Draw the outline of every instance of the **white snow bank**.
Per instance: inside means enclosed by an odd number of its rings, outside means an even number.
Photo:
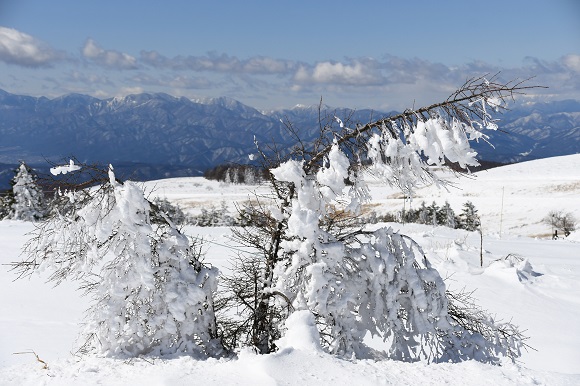
[[[236,360],[220,359],[196,360],[189,357],[181,357],[173,359],[139,359],[125,361],[102,358],[86,358],[81,361],[72,360],[49,362],[48,369],[42,369],[41,364],[32,360],[28,366],[17,366],[0,369],[0,383],[4,386],[29,386],[44,385],[48,386],[135,385],[145,386],[154,385],[250,385],[255,386],[268,385],[331,385],[335,386],[348,385],[399,385],[460,385],[464,386],[483,385],[505,386],[535,384],[557,386],[580,384],[580,375],[566,375],[529,370],[511,363],[505,363],[501,366],[487,365],[472,361],[453,364],[442,364],[408,363],[393,361],[372,361],[368,360],[354,361],[341,360],[329,355],[298,350],[286,350],[276,354],[258,355],[246,351]]]

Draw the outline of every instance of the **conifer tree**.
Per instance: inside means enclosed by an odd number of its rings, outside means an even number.
[[[473,203],[468,201],[464,203],[462,212],[459,215],[459,227],[466,230],[471,231],[475,231],[479,229],[480,225],[480,221],[479,217],[478,212]]]
[[[456,216],[448,201],[445,202],[445,203],[438,213],[440,221],[439,223],[445,226],[453,229],[456,228]]]
[[[417,222],[421,224],[429,224],[430,215],[429,210],[424,201],[422,201],[420,206],[418,209],[418,218]]]
[[[16,220],[32,221],[36,221],[42,218],[45,213],[45,208],[43,192],[37,182],[36,176],[33,174],[32,169],[22,162],[15,172],[15,176],[11,182],[12,188],[12,201],[8,218]]]
[[[257,178],[256,173],[254,168],[250,166],[246,166],[244,169],[244,183],[249,185],[253,185],[257,182]]]
[[[433,225],[434,226],[441,225],[442,223],[439,213],[440,209],[434,200],[431,205],[428,208],[428,214],[429,224]]]

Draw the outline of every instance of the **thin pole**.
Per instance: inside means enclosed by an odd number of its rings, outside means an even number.
[[[503,216],[504,198],[505,186],[503,186],[502,189],[501,210],[500,208],[500,224],[499,237],[501,240],[502,234],[502,230]]]

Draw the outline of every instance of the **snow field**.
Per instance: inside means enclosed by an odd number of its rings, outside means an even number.
[[[434,199],[440,206],[447,200],[458,213],[464,201],[471,200],[480,212],[483,224],[483,268],[480,267],[479,233],[414,224],[392,224],[394,229],[415,238],[445,280],[449,289],[473,291],[478,304],[503,320],[511,320],[522,328],[530,338],[527,343],[535,349],[525,353],[518,364],[505,362],[502,366],[491,366],[472,361],[455,364],[402,363],[393,361],[341,360],[323,353],[317,348],[314,340],[301,340],[306,334],[288,334],[280,352],[259,356],[248,350],[241,351],[238,360],[212,359],[200,361],[187,357],[160,360],[140,359],[125,361],[97,358],[78,359],[71,354],[88,299],[83,298],[72,283],[65,283],[55,288],[45,283],[46,273],[16,281],[6,265],[0,268],[0,385],[91,385],[95,384],[124,385],[246,384],[259,385],[293,384],[370,385],[452,384],[473,385],[517,385],[521,384],[580,385],[580,334],[577,329],[580,315],[580,232],[576,231],[567,239],[551,240],[549,227],[539,222],[550,210],[559,209],[571,212],[580,220],[580,154],[513,165],[478,173],[476,179],[457,180],[458,189],[442,190],[427,188],[420,190],[412,205],[418,205],[423,200],[429,205]],[[145,182],[145,190],[152,196],[166,197],[192,212],[199,211],[204,204],[218,206],[223,199],[233,209],[234,203],[246,200],[254,187],[222,184],[197,178]],[[226,245],[231,245],[228,228],[201,228],[187,226],[184,233],[204,239],[205,261],[225,271],[229,269],[229,260],[236,254]],[[0,221],[0,265],[18,260],[21,247],[34,224],[17,221]],[[396,190],[371,183],[374,209],[385,212],[402,209],[403,199],[394,198]],[[308,328],[309,323],[298,316],[289,330]],[[49,364],[45,370],[32,354],[13,354],[32,350]],[[505,204],[500,212],[502,196]]]

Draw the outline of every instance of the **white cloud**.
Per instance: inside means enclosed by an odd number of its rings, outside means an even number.
[[[168,82],[171,87],[177,89],[210,89],[215,84],[206,78],[200,77],[176,76]]]
[[[155,73],[151,74],[143,72],[140,72],[127,79],[131,84],[137,84],[142,86],[140,87],[146,86],[146,88],[165,88],[169,87],[172,89],[210,89],[217,86],[215,82],[205,77],[195,77],[184,75],[162,75]]]
[[[124,87],[119,90],[116,94],[116,96],[123,97],[128,95],[139,94],[143,93],[144,89],[143,88],[138,86],[133,86],[135,87]]]
[[[108,77],[101,74],[88,73],[77,70],[72,70],[68,75],[67,80],[77,83],[81,83],[93,86],[97,84],[104,85],[108,85],[110,86],[114,84]]]
[[[210,53],[205,56],[189,56],[185,57],[181,56],[170,58],[164,56],[155,51],[141,51],[141,61],[146,64],[159,69],[169,69],[181,71],[203,71],[221,73],[267,75],[272,74],[287,75],[292,73],[296,67],[296,62],[288,60],[277,59],[260,56],[252,57],[248,59],[242,60],[236,57],[225,54]]]
[[[534,94],[549,99],[580,98],[580,54],[572,53],[552,61],[526,57],[521,66],[507,68],[480,60],[450,66],[420,58],[406,58],[388,55],[378,58],[359,57],[315,62],[308,62],[261,56],[242,58],[222,53],[211,52],[204,55],[166,57],[156,51],[141,51],[138,57],[102,47],[93,39],[88,39],[80,51],[85,63],[92,63],[108,69],[140,69],[129,73],[116,73],[82,65],[83,61],[68,60],[69,71],[51,74],[51,91],[61,89],[103,95],[115,95],[121,86],[130,86],[131,90],[121,90],[122,94],[137,92],[144,89],[183,94],[196,90],[206,90],[213,95],[227,95],[266,101],[292,100],[292,104],[299,102],[308,103],[323,97],[327,100],[336,100],[335,105],[378,106],[407,107],[447,97],[467,79],[478,76],[499,74],[499,82],[536,77],[531,83],[550,87],[550,90],[534,89]],[[63,53],[54,50],[35,38],[12,29],[0,27],[0,62],[30,67],[48,66],[58,60],[66,59]]]
[[[575,72],[580,73],[580,55],[576,55],[570,54],[571,55],[567,55],[562,58],[562,62],[566,68],[570,70]]]
[[[106,50],[101,47],[92,39],[88,39],[85,44],[82,50],[82,55],[86,58],[100,65],[110,68],[123,70],[124,69],[137,69],[138,67],[136,58],[128,54],[113,50]]]
[[[14,29],[0,26],[0,61],[10,64],[18,65],[26,67],[48,67],[56,62],[64,59],[65,55],[60,51],[53,49],[45,43],[29,35]]]
[[[255,57],[243,62],[243,68],[244,72],[251,73],[276,74],[285,74],[294,69],[296,64],[292,61],[276,59],[265,57]]]
[[[297,70],[294,76],[295,81],[301,83],[315,83],[345,85],[359,85],[363,86],[384,83],[385,79],[377,69],[375,61],[357,61],[345,64],[338,62],[320,62],[309,68],[303,65]]]

